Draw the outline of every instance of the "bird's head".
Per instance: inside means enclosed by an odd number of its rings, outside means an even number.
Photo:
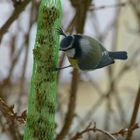
[[[64,36],[65,37],[61,40],[60,45],[60,49],[58,50],[63,51],[64,51],[68,57],[76,59],[80,57],[81,53],[80,45],[79,41],[81,38],[81,36],[79,35],[66,35],[60,27],[57,31],[59,34],[60,35]]]
[[[68,35],[70,36],[67,36],[63,39],[62,40],[60,43],[60,49],[58,50],[64,51],[68,57],[74,58],[73,57],[75,56],[75,52],[74,41],[74,36]]]

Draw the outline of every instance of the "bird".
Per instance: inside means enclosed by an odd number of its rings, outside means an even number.
[[[63,69],[68,67],[72,67],[71,66],[77,69],[79,69],[83,71],[89,71],[99,69],[110,65],[115,63],[116,60],[125,60],[128,58],[127,53],[126,51],[118,51],[112,52],[114,51],[109,51],[97,40],[89,36],[80,34],[68,35],[66,35],[62,29],[63,28],[60,28],[56,31],[61,35],[65,37],[60,41],[60,46],[59,50],[64,52],[66,55],[71,65],[64,67],[58,69]]]

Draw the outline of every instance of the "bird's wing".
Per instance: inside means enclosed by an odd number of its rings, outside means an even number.
[[[94,39],[87,36],[83,36],[83,37],[80,41],[81,51],[82,49],[82,54],[79,60],[79,68],[83,70],[93,70],[95,67],[96,69],[96,67],[100,61],[102,56],[102,50],[100,46],[100,43],[96,40],[94,40]]]
[[[84,37],[82,38],[86,40],[81,40],[83,39],[80,40],[84,42],[81,42],[81,48],[84,53],[82,53],[82,55],[79,61],[79,68],[82,70],[89,70],[98,69],[104,67],[113,63],[114,63],[114,59],[109,56],[108,52],[98,40],[97,42],[97,40],[87,36],[82,36]]]
[[[96,69],[104,67],[114,63],[114,59],[109,56],[109,53],[98,40],[91,38],[90,39],[91,43],[94,44],[95,44],[94,49],[95,53],[99,52],[100,51],[102,53],[99,61],[98,62],[98,63],[95,68]],[[97,58],[96,59],[97,61]]]
[[[114,59],[109,56],[108,51],[104,51],[102,54],[102,57],[99,63],[96,67],[96,69],[98,69],[109,65],[114,63],[115,62]]]

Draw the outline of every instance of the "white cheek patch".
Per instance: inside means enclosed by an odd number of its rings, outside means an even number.
[[[74,48],[66,51],[65,52],[68,57],[72,57],[73,58],[75,54],[75,49]]]

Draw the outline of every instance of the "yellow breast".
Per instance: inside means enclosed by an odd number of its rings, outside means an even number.
[[[78,60],[70,58],[68,58],[68,59],[70,63],[73,67],[78,69],[79,68],[78,65]]]

